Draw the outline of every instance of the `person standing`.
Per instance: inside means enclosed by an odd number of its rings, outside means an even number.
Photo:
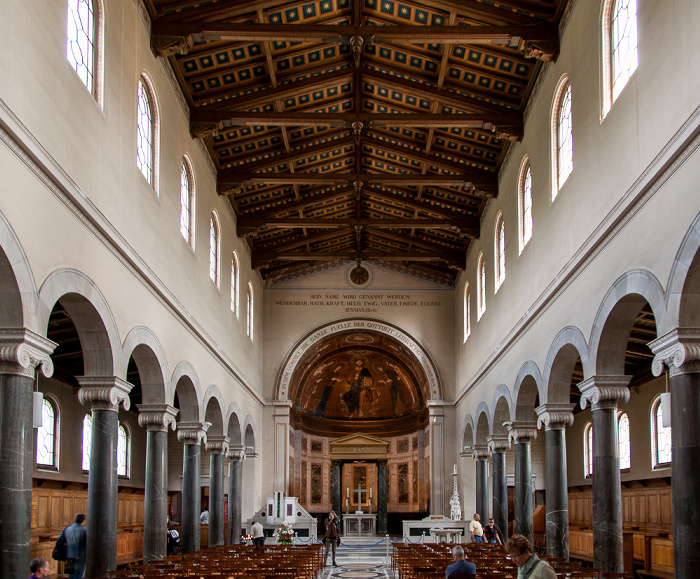
[[[511,560],[518,566],[518,579],[556,579],[557,575],[548,562],[539,559],[537,555],[533,553],[531,544],[525,536],[521,535],[514,535],[506,542],[505,549]]]
[[[34,558],[30,563],[30,571],[32,574],[28,579],[40,579],[44,577],[48,577],[50,573],[50,568],[48,559],[42,558]]]
[[[208,525],[209,523],[209,516],[208,507],[204,506],[200,515],[200,524],[203,525]]]
[[[324,522],[326,531],[325,538],[326,547],[325,545],[325,555],[324,562],[327,563],[329,549],[332,549],[332,566],[337,566],[336,559],[336,549],[340,539],[338,528],[338,519],[334,511],[331,511]]]
[[[258,521],[253,521],[251,528],[251,532],[253,539],[252,538],[253,545],[258,546],[264,546],[265,540],[263,528],[262,524]]]
[[[483,543],[483,530],[482,526],[480,522],[480,515],[477,513],[475,513],[472,520],[469,525],[469,529],[471,536],[472,542],[477,543]]]
[[[181,539],[180,535],[172,521],[168,521],[167,526],[167,555],[178,555],[180,552]]]
[[[487,526],[483,530],[483,534],[485,542],[489,543],[503,545],[502,536],[499,529],[494,525],[494,519],[489,519]]]
[[[87,535],[86,526],[86,516],[81,513],[75,515],[75,520],[74,524],[64,529],[61,534],[66,539],[66,561],[69,573],[69,579],[82,579],[85,571],[86,559],[86,539]]]

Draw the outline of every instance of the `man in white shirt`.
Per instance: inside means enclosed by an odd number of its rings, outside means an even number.
[[[200,523],[204,525],[209,524],[209,516],[208,507],[205,506],[202,510],[202,512],[200,515]]]

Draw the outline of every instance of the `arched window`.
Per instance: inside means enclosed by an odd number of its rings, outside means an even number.
[[[102,19],[101,2],[97,0],[67,0],[66,56],[71,66],[76,72],[84,85],[101,106],[101,60]]]
[[[58,468],[58,457],[60,426],[58,405],[51,397],[45,396],[42,403],[42,424],[37,430],[36,464],[43,467]]]
[[[118,430],[117,453],[117,476],[124,478],[130,478],[130,449],[131,439],[130,432],[127,425],[123,424],[119,424]]]
[[[239,290],[239,265],[236,252],[234,251],[232,255],[231,270],[231,310],[237,318],[239,314],[238,292]]]
[[[519,252],[521,253],[531,237],[533,225],[532,218],[532,182],[531,169],[529,160],[526,156],[521,166],[518,188],[519,229]]]
[[[495,281],[495,292],[497,292],[505,278],[505,227],[502,213],[499,212],[496,220],[496,224],[494,240]]]
[[[618,412],[618,433],[620,470],[629,469],[631,465],[630,434],[629,416],[624,412]]]
[[[253,290],[252,285],[248,282],[248,287],[246,305],[246,332],[248,337],[253,341],[253,328],[254,330],[253,321],[254,310],[253,295]]]
[[[669,467],[672,460],[672,432],[670,426],[663,426],[662,417],[661,397],[657,396],[652,404],[650,415],[650,423],[652,459],[652,468]]]
[[[158,143],[159,125],[155,94],[149,81],[145,75],[140,76],[138,86],[137,125],[137,165],[142,174],[157,193],[158,189],[157,177],[158,173]]]
[[[215,211],[212,214],[210,221],[210,260],[209,258],[210,264],[209,270],[210,278],[216,286],[217,288],[220,287],[220,232],[219,221]]]
[[[181,204],[180,225],[180,231],[182,236],[188,243],[193,250],[194,248],[194,210],[195,194],[194,179],[193,172],[189,160],[185,155],[181,169],[181,191],[180,200]]]
[[[82,470],[85,472],[89,472],[90,466],[91,444],[92,418],[90,414],[86,414],[83,420],[82,453]]]
[[[573,148],[572,125],[572,94],[571,85],[567,76],[563,76],[559,83],[554,102],[552,120],[552,178],[553,184],[552,199],[553,201],[573,170]]]
[[[603,117],[607,114],[638,66],[637,9],[637,0],[607,0],[604,7],[602,25],[603,53]]]
[[[483,251],[479,256],[477,271],[477,319],[478,321],[485,312],[486,280],[485,263]]]
[[[584,476],[588,477],[592,475],[593,467],[593,430],[592,423],[588,422],[584,429],[583,444],[584,442]]]
[[[471,315],[471,308],[469,288],[469,284],[466,282],[464,293],[464,343],[470,335],[471,331],[470,321]]]

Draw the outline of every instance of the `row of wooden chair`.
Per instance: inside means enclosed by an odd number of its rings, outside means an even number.
[[[244,577],[258,579],[317,579],[323,568],[322,545],[317,544],[303,546],[279,545],[260,547],[251,547],[243,545],[209,547],[196,552],[173,556],[146,564],[130,565],[124,570],[108,572],[110,579],[187,579],[193,578],[206,579],[236,579]]]

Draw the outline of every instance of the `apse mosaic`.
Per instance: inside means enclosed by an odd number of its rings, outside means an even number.
[[[311,354],[313,360],[306,368],[296,388],[295,409],[315,418],[346,420],[383,420],[411,415],[423,410],[424,404],[421,390],[422,372],[418,366],[408,359],[407,352],[398,344],[385,342],[382,337],[366,333],[351,333],[316,346]]]

